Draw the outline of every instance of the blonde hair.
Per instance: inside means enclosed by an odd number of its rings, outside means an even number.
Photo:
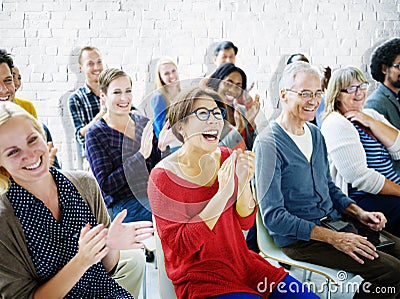
[[[170,105],[172,100],[171,96],[166,88],[162,88],[166,85],[162,80],[160,74],[160,67],[161,65],[170,64],[174,66],[177,70],[177,64],[169,57],[163,57],[158,60],[157,65],[155,71],[155,89],[160,91],[160,92],[166,101],[167,106],[167,110]],[[179,82],[177,86],[179,92],[181,91],[180,84]]]
[[[355,67],[351,66],[344,67],[333,72],[328,85],[325,95],[325,108],[321,118],[325,119],[331,112],[340,112],[338,98],[340,93],[342,89],[349,87],[352,83],[355,78],[361,83],[365,83],[367,81],[362,71]]]
[[[14,103],[9,101],[0,102],[0,127],[6,123],[10,120],[16,117],[22,116],[28,119],[32,122],[34,129],[38,131],[42,137],[46,140],[45,133],[42,124],[35,118],[29,113],[21,107]],[[9,188],[10,184],[10,175],[4,167],[0,166],[0,195],[6,193]]]

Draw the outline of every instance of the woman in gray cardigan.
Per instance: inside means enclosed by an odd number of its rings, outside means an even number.
[[[2,232],[0,236],[0,298],[134,298],[110,276],[116,271],[120,255],[120,249],[139,248],[143,246],[140,242],[152,235],[151,222],[141,222],[122,224],[126,211],[119,214],[111,224],[97,185],[93,177],[87,174],[67,172],[62,173],[54,168],[49,168],[49,154],[42,127],[31,115],[13,103],[3,101],[0,105],[0,226]]]

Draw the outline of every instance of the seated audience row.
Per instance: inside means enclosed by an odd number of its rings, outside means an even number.
[[[233,64],[238,50],[231,42],[224,42],[216,54],[216,62],[225,60],[204,82],[217,93],[201,87],[181,91],[176,64],[171,60],[160,60],[156,70],[160,85],[153,103],[155,122],[132,110],[132,81],[126,73],[117,69],[104,70],[98,48],[84,46],[79,55],[79,67],[85,73],[86,83],[69,98],[78,141],[86,145],[86,155],[100,188],[88,174],[49,169],[49,151],[55,153],[51,146],[45,151],[43,129],[33,117],[11,102],[0,105],[0,136],[3,155],[0,159],[2,194],[3,227],[16,227],[20,237],[10,236],[11,231],[2,237],[3,251],[10,246],[23,249],[20,258],[6,253],[2,272],[9,278],[1,281],[0,294],[8,296],[19,281],[11,270],[16,264],[28,279],[17,287],[19,296],[89,298],[96,297],[130,298],[137,295],[143,269],[138,257],[128,252],[129,264],[122,264],[123,249],[141,247],[140,242],[152,234],[151,221],[153,211],[165,256],[167,273],[174,284],[178,298],[278,298],[281,294],[277,284],[287,286],[284,290],[297,298],[317,298],[281,268],[275,268],[258,255],[248,250],[242,231],[253,227],[257,208],[249,183],[255,174],[260,209],[264,223],[283,252],[293,258],[358,274],[365,280],[355,296],[367,297],[369,291],[376,295],[384,287],[395,287],[395,293],[381,295],[385,298],[395,298],[400,292],[400,246],[398,236],[398,191],[400,180],[391,161],[400,158],[400,132],[380,114],[372,110],[363,110],[368,84],[361,71],[351,66],[335,71],[330,81],[321,81],[321,73],[307,62],[292,62],[285,67],[279,86],[283,112],[265,131],[256,133],[255,119],[260,110],[259,97],[248,97],[246,73]],[[400,54],[395,48],[399,39],[394,39],[376,49],[371,63],[381,63],[382,85],[394,94],[399,92],[398,74]],[[378,248],[367,239],[351,232],[339,232],[325,228],[321,219],[351,217],[394,240],[394,245]],[[0,68],[9,101],[16,102],[12,74],[13,64],[0,62]],[[322,133],[312,123],[320,106],[328,82]],[[181,143],[160,162],[160,146],[177,144],[164,136],[173,136]],[[395,50],[386,62],[379,52],[388,45]],[[262,293],[258,286],[267,278],[271,287]],[[227,137],[232,131],[239,137],[234,143]],[[50,238],[42,230],[53,231],[59,238]],[[71,271],[75,273],[60,287],[65,275]],[[24,209],[25,202],[35,205],[36,209]],[[12,136],[10,127],[18,129],[18,136]],[[15,81],[19,85],[18,69],[14,69]],[[57,254],[63,248],[69,248],[65,256]],[[114,220],[110,223],[104,201]],[[128,278],[117,282],[109,276]],[[71,224],[72,231],[62,227],[67,222]],[[39,217],[46,225],[36,226]],[[72,214],[72,209],[81,211],[80,215]],[[15,224],[14,212],[21,224]],[[129,230],[133,238],[124,237]],[[289,287],[294,284],[303,292]]]
[[[370,292],[377,299],[380,289],[387,287],[395,287],[395,294],[380,294],[385,298],[396,298],[400,292],[400,239],[386,232],[397,244],[377,249],[370,241],[360,235],[349,232],[338,232],[322,226],[322,219],[326,218],[339,219],[345,215],[353,217],[372,229],[380,231],[385,227],[386,219],[383,213],[364,210],[342,192],[333,182],[330,173],[324,138],[317,127],[309,123],[313,118],[323,96],[319,71],[306,62],[295,62],[286,66],[281,79],[279,87],[283,110],[278,118],[271,123],[271,129],[261,132],[256,139],[254,151],[256,156],[255,171],[258,199],[263,221],[277,245],[291,258],[345,271],[360,275],[364,279],[363,285],[359,287],[356,296],[367,297]],[[337,84],[332,77],[329,84]]]

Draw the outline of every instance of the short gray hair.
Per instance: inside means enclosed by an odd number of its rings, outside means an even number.
[[[296,75],[300,73],[306,73],[312,75],[314,75],[321,79],[321,74],[317,67],[314,66],[308,63],[301,61],[296,61],[292,63],[287,65],[286,65],[279,83],[279,90],[288,89],[292,88],[294,84]]]

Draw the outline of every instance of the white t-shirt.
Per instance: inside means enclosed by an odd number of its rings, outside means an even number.
[[[283,128],[283,126],[278,123],[282,128],[290,137],[294,142],[309,162],[311,162],[312,152],[313,151],[312,138],[311,132],[309,128],[305,123],[303,127],[304,129],[304,134],[300,135],[295,135],[289,132]]]

